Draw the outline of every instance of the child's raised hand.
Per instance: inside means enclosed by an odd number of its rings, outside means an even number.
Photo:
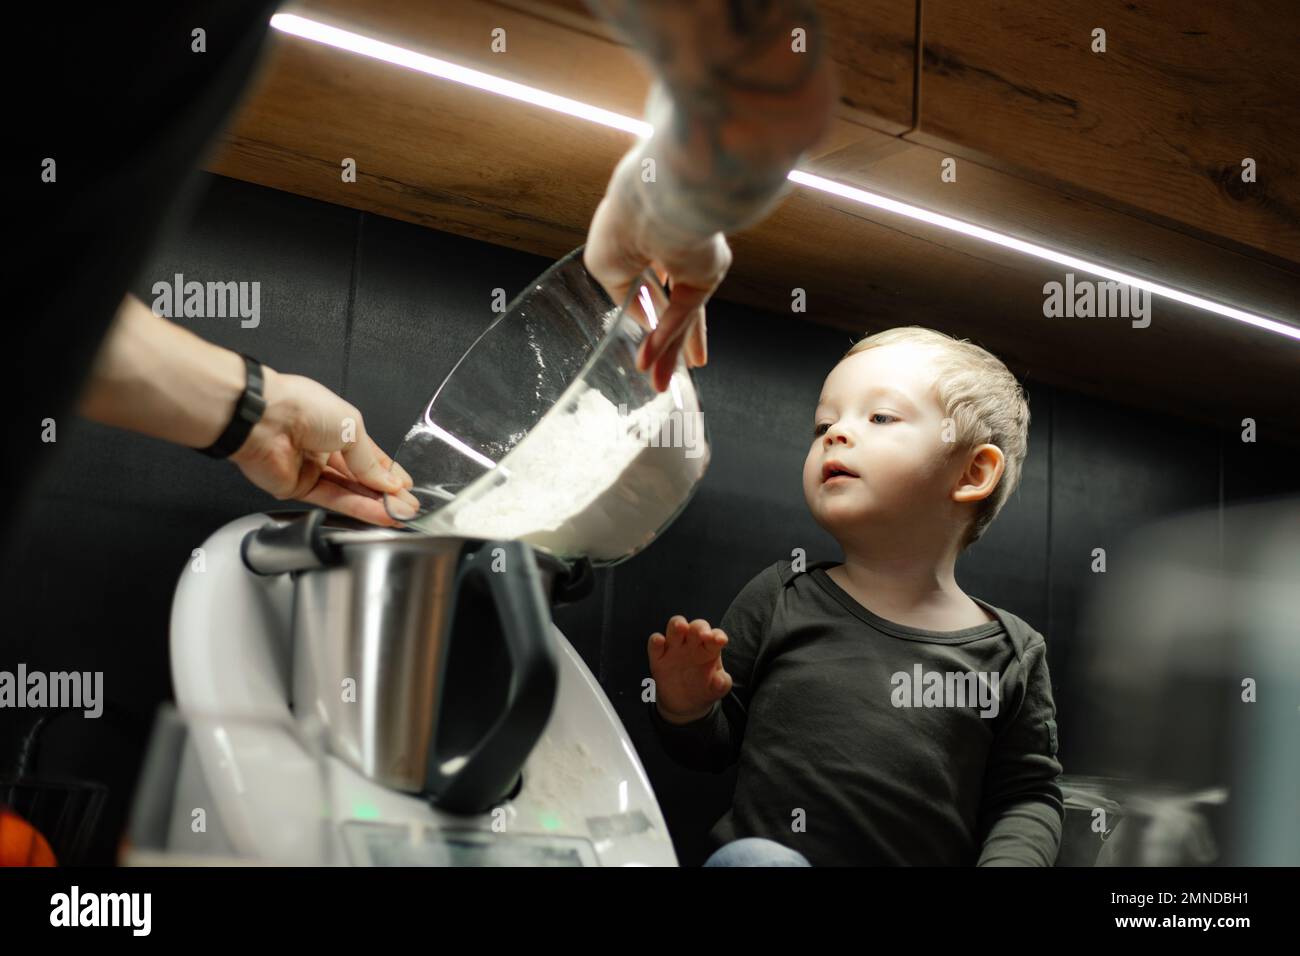
[[[665,634],[655,633],[649,638],[648,653],[652,676],[655,682],[657,708],[664,719],[674,723],[687,723],[707,715],[715,702],[730,691],[733,682],[722,666],[721,652],[728,640],[725,632],[710,627],[707,621],[700,619],[688,623],[683,615],[675,615],[668,623]]]

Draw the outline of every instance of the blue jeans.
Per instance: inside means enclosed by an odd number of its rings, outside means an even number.
[[[810,863],[801,853],[769,839],[754,837],[746,837],[729,842],[714,852],[703,865],[707,867],[761,867],[772,866],[811,867]]]

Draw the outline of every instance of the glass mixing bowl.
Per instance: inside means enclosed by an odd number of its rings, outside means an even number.
[[[564,558],[588,557],[594,564],[613,565],[643,550],[687,505],[709,463],[710,450],[698,389],[681,356],[665,393],[655,392],[649,373],[636,370],[637,350],[667,308],[668,295],[652,271],[643,271],[620,308],[584,267],[580,246],[533,281],[483,332],[452,369],[406,435],[395,457],[413,478],[416,512],[391,495],[385,498],[390,516],[425,534],[520,540]]]

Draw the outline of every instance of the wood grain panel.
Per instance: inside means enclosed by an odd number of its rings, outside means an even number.
[[[408,48],[633,117],[641,117],[650,75],[635,52],[604,30],[577,31],[571,26],[504,3],[487,0],[365,0],[302,0],[283,12],[292,12]],[[493,30],[505,30],[505,51],[493,52]]]
[[[431,88],[430,78],[391,69],[374,71],[346,62],[346,55],[290,41],[277,41],[277,65],[270,79],[277,93],[250,103],[226,137],[226,148],[207,165],[211,171],[332,202],[545,255],[557,255],[583,241],[586,221],[601,197],[612,163],[629,137],[573,118],[541,111],[482,92]],[[358,172],[355,184],[341,181],[342,159],[355,158]],[[563,142],[564,148],[544,159],[538,152],[538,143]],[[358,68],[367,73],[364,85],[356,83]]]
[[[955,181],[941,179],[942,164],[951,152],[867,132],[852,143],[807,159],[803,165],[809,171],[1102,264],[1263,315],[1300,324],[1300,269],[1283,267],[1117,211],[1104,204],[1087,200],[959,158],[954,167]]]
[[[1179,307],[1156,304],[1152,328],[1138,331],[1116,320],[1046,320],[1042,315],[1042,285],[1061,271],[979,243],[794,187],[772,218],[733,239],[735,266],[719,295],[739,302],[860,333],[894,324],[926,324],[978,340],[1035,379],[1216,424],[1251,413],[1272,436],[1285,427],[1300,442],[1295,393],[1298,349],[1275,336]],[[580,244],[613,165],[633,140],[626,134],[277,33],[264,72],[208,168],[224,175],[556,258]],[[1286,316],[1298,300],[1295,274],[1127,215],[962,160],[956,184],[939,182],[935,150],[867,129],[841,117],[807,166],[814,171],[1125,267],[1246,307]],[[609,38],[500,7],[460,28],[424,20],[427,35],[478,46],[493,24],[506,23],[511,46],[536,49],[538,59],[511,60],[514,78],[536,83],[540,60],[627,65],[628,52]],[[790,313],[790,289],[807,290],[809,312]],[[358,160],[358,182],[343,183],[340,175],[343,156]],[[597,101],[614,109],[618,95],[639,103],[642,92],[629,87]],[[404,3],[381,0],[368,9],[400,14]],[[582,95],[582,83],[572,78],[569,95]]]
[[[1292,262],[1300,262],[1300,126],[1295,121],[1300,95],[1300,20],[1294,0],[1253,0],[1235,3],[1189,3],[1184,0],[1069,0],[1033,4],[1024,0],[925,0],[922,18],[922,57],[917,129],[909,138],[1084,193],[1219,242],[1227,241]],[[1243,183],[1241,162],[1246,156],[1257,160],[1258,182]],[[1106,53],[1091,52],[1091,30],[1106,29]]]

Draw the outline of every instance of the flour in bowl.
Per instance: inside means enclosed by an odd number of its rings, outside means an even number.
[[[491,470],[438,511],[415,523],[425,533],[496,539],[518,539],[566,557],[588,556],[595,560],[617,560],[644,547],[685,502],[707,466],[709,456],[699,407],[680,409],[671,389],[629,414],[613,404],[597,389],[587,389],[566,407],[553,409]]]

